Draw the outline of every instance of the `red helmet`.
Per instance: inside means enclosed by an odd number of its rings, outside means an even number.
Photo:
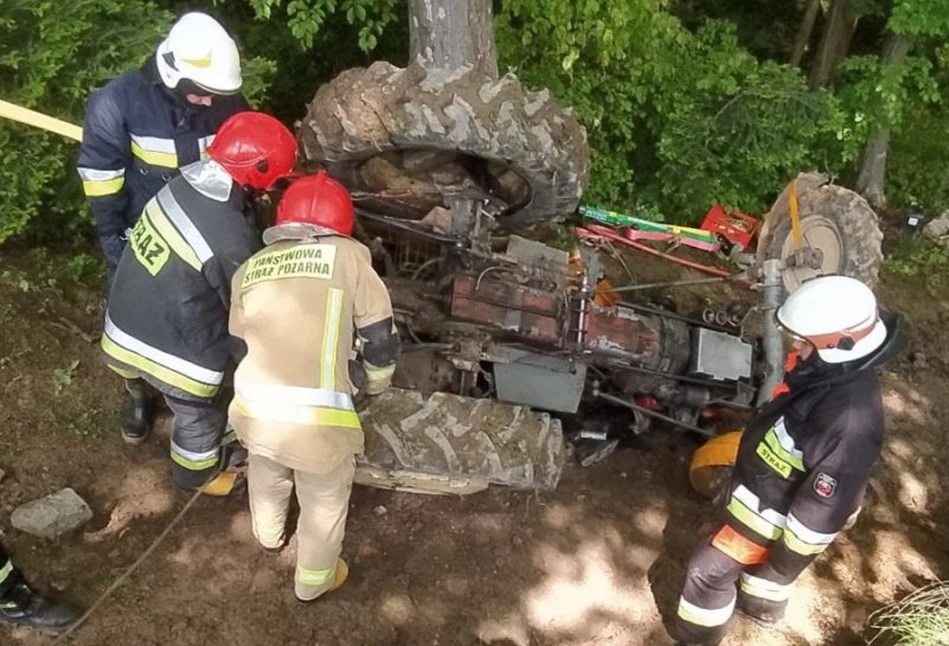
[[[240,185],[248,185],[259,190],[268,190],[280,178],[288,176],[295,163],[298,149],[297,143],[289,129],[273,117],[263,113],[247,111],[235,114],[226,120],[219,129],[214,140],[207,150],[208,156],[222,166]]]
[[[352,233],[354,224],[354,211],[351,196],[343,185],[329,177],[324,170],[317,174],[297,180],[285,192],[278,206],[276,218],[276,225],[292,223],[301,223],[315,225],[349,237]]]

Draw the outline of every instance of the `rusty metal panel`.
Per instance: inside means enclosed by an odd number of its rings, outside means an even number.
[[[451,308],[452,317],[490,326],[508,332],[526,340],[558,345],[562,335],[561,311],[563,302],[561,293],[538,290],[513,283],[484,279],[477,283],[473,277],[464,276],[455,279]]]
[[[630,309],[621,307],[605,307],[594,305],[588,317],[585,347],[590,350],[625,354],[642,362],[647,365],[661,352],[661,328],[658,318],[643,316]]]

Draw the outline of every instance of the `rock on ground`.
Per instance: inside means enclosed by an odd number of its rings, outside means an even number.
[[[87,503],[72,488],[64,488],[59,492],[25,504],[14,510],[11,517],[11,522],[14,527],[29,534],[46,538],[54,538],[80,527],[91,519],[93,515]]]
[[[949,234],[949,212],[944,212],[943,214],[927,223],[924,227],[923,230],[924,235],[933,239],[938,239]]]

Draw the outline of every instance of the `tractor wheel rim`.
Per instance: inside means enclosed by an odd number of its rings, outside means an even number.
[[[820,268],[800,267],[786,268],[783,273],[783,279],[784,285],[788,292],[794,292],[804,281],[817,276],[838,273],[843,269],[844,249],[843,240],[837,225],[830,219],[823,216],[815,215],[801,218],[801,229],[802,245],[821,250],[823,255]],[[788,236],[783,245],[781,257],[784,261],[793,255],[795,251],[793,232],[789,231]]]

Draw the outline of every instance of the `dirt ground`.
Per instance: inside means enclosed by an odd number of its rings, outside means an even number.
[[[276,556],[258,548],[251,535],[246,496],[201,500],[138,572],[68,641],[79,646],[126,643],[168,646],[283,644],[287,646],[424,645],[565,646],[670,644],[663,623],[671,618],[689,555],[713,513],[688,487],[686,463],[695,445],[685,438],[654,435],[639,450],[621,450],[593,468],[568,467],[557,491],[537,495],[494,490],[464,498],[440,498],[355,488],[344,551],[353,573],[345,587],[310,606],[296,602],[292,592],[293,543]],[[97,329],[98,284],[71,279],[77,269],[58,256],[0,251],[0,449],[0,535],[34,582],[88,606],[140,555],[188,499],[171,485],[166,439],[157,433],[143,448],[124,447],[116,429],[120,384],[99,362],[97,346],[84,337]],[[889,435],[884,459],[876,471],[867,504],[858,524],[824,554],[797,585],[785,623],[766,629],[737,617],[726,644],[782,646],[859,644],[867,614],[924,582],[949,576],[949,449],[943,423],[949,416],[949,344],[949,294],[931,292],[918,280],[887,277],[880,291],[887,306],[904,312],[913,325],[914,353],[884,374]],[[55,542],[32,538],[9,527],[14,506],[65,487],[72,487],[90,502],[96,516],[84,528]],[[0,645],[36,646],[53,643],[51,636],[0,626]],[[640,279],[669,274],[666,266],[639,258],[631,265]]]

